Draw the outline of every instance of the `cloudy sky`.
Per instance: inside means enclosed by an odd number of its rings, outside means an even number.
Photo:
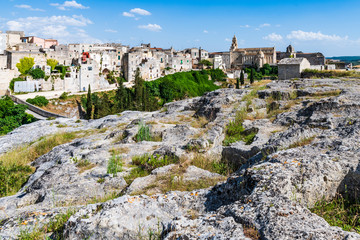
[[[210,51],[228,51],[234,33],[238,39],[239,47],[260,47],[275,46],[279,50],[285,50],[287,45],[292,44],[297,51],[310,52],[322,52],[327,56],[360,56],[360,23],[359,19],[360,5],[360,0],[274,0],[258,1],[228,0],[217,1],[207,0],[175,0],[160,1],[130,0],[126,1],[115,0],[1,0],[0,30],[23,30],[28,35],[35,35],[41,37],[58,39],[61,43],[104,42],[117,42],[132,46],[150,42],[153,46],[166,48],[172,46],[177,49],[181,49],[189,47],[201,47]]]

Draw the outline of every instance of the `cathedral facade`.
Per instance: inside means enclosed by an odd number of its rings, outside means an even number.
[[[255,67],[261,68],[264,64],[268,64],[272,65],[277,63],[277,59],[276,51],[275,47],[257,48],[238,48],[237,38],[234,35],[230,49],[230,63],[232,69],[242,69],[246,67],[257,66]]]

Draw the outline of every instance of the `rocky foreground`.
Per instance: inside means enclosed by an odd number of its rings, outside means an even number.
[[[30,164],[37,169],[18,193],[12,196],[0,198],[0,238],[13,240],[33,231],[41,231],[60,214],[71,211],[71,216],[59,232],[46,234],[51,239],[61,238],[66,239],[360,239],[359,234],[332,227],[322,218],[310,212],[309,208],[322,199],[330,200],[338,193],[346,192],[356,196],[360,186],[359,164],[360,156],[360,80],[322,79],[272,82],[250,99],[252,89],[223,89],[208,93],[201,97],[167,104],[162,110],[149,113],[128,111],[121,114],[90,121],[79,121],[67,119],[46,120],[23,126],[0,138],[0,153],[12,151],[15,147],[36,142],[42,137],[60,132],[87,132],[85,136],[59,146]],[[133,168],[133,157],[145,154],[171,157],[180,161],[153,170],[149,175],[137,177],[131,181],[125,181]],[[257,131],[254,140],[249,146],[240,141],[223,146],[227,124],[245,107],[247,115],[243,125],[246,130]],[[228,177],[193,166],[194,158],[200,157],[206,160],[225,162],[237,170]],[[217,184],[210,188],[188,191],[172,191],[164,193],[164,189],[160,183],[170,175],[171,185],[184,185],[200,181]],[[158,136],[157,141],[135,141],[140,121],[149,125],[152,136]],[[115,174],[108,174],[108,163],[115,154],[123,160],[123,170]],[[75,162],[86,158],[87,168],[80,168]]]

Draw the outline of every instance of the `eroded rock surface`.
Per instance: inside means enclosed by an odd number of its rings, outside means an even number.
[[[13,147],[6,142],[15,142],[19,145],[32,142],[42,136],[62,131],[91,131],[90,135],[56,147],[30,164],[37,168],[22,189],[14,196],[0,198],[0,238],[15,239],[22,230],[42,226],[58,213],[72,208],[77,211],[66,223],[61,234],[64,239],[134,239],[149,238],[149,234],[165,239],[360,239],[359,234],[332,227],[322,218],[310,212],[309,208],[322,199],[331,200],[336,194],[346,191],[355,198],[360,186],[360,120],[360,80],[323,79],[319,80],[285,81],[271,82],[266,89],[258,92],[258,98],[253,99],[250,105],[242,100],[251,90],[223,89],[208,93],[201,97],[166,104],[163,110],[151,113],[134,112],[128,111],[116,116],[90,121],[61,120],[65,128],[57,128],[56,120],[39,122],[23,126],[10,134],[0,138],[4,145],[0,147],[0,152],[7,152]],[[136,178],[129,186],[125,180],[132,170],[132,157],[144,154],[176,157],[180,162],[153,170],[149,176]],[[151,195],[129,196],[138,192],[143,193],[163,176],[175,175],[169,179],[192,181],[211,179],[219,179],[219,183],[214,187],[186,192],[174,191],[163,193],[159,187],[150,190]],[[236,111],[248,107],[249,117],[243,124],[245,129],[258,129],[254,141],[249,145],[239,141],[223,148],[226,124],[235,117]],[[206,159],[221,159],[236,166],[237,171],[229,176],[226,181],[221,181],[221,176],[191,165],[191,159],[201,154]],[[135,142],[140,120],[147,123],[154,135],[161,136],[161,141]],[[108,173],[108,163],[114,152],[123,159],[123,171],[113,174]],[[87,160],[93,167],[81,170],[74,162],[74,158]],[[35,211],[44,213],[36,225],[33,220]],[[106,196],[111,193],[124,194],[114,196],[112,200],[107,200]],[[269,111],[270,104],[277,106]],[[45,131],[36,131],[41,126]],[[104,202],[96,200],[105,197]]]

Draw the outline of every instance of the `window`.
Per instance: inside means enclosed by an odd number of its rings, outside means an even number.
[[[118,56],[118,60],[120,60],[120,56]]]
[[[91,71],[92,71],[92,67],[88,67],[88,70]]]

